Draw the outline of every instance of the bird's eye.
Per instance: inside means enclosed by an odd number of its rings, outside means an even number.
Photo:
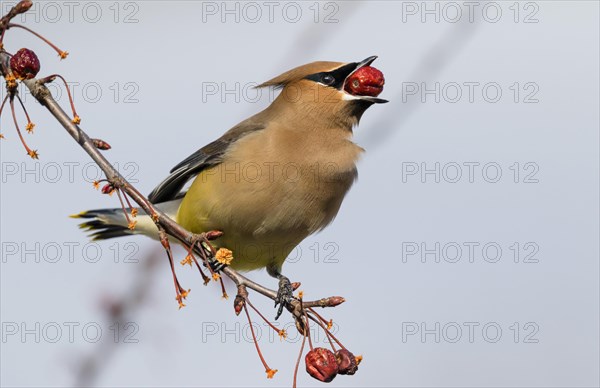
[[[325,74],[322,78],[322,83],[326,85],[331,85],[335,83],[335,78],[332,76],[328,74]]]

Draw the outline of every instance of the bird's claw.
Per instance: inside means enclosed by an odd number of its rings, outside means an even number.
[[[212,271],[213,272],[218,273],[222,270],[227,267],[227,264],[222,263],[218,261],[213,257],[212,257],[207,260],[208,264],[208,265]]]
[[[279,280],[278,294],[275,300],[275,307],[279,306],[276,314],[275,321],[281,316],[284,307],[290,304],[293,297],[293,288],[290,281],[287,277],[281,276]]]

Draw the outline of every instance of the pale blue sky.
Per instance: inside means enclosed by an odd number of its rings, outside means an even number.
[[[295,66],[316,60],[357,61],[378,54],[375,65],[385,73],[387,105],[370,107],[356,131],[355,141],[367,151],[359,165],[359,180],[348,195],[336,220],[323,232],[306,240],[284,270],[293,281],[300,281],[307,298],[340,294],[347,298],[346,304],[324,313],[335,320],[339,336],[350,349],[366,357],[355,377],[338,376],[330,386],[595,386],[599,385],[598,179],[599,34],[598,3],[557,1],[478,3],[470,21],[463,5],[459,22],[455,7],[428,1],[429,14],[419,2],[277,2],[271,10],[260,1],[255,8],[230,2],[231,15],[217,2],[131,2],[43,3],[24,22],[72,54],[61,63],[51,50],[22,31],[10,30],[4,40],[8,51],[32,47],[42,60],[41,76],[59,72],[72,82],[83,129],[114,146],[107,155],[146,194],[181,160],[269,102],[268,93],[259,98],[248,88]],[[5,386],[70,386],[79,360],[98,349],[92,341],[97,326],[108,343],[114,331],[104,319],[99,302],[126,292],[158,244],[140,236],[91,245],[68,215],[85,209],[117,206],[117,199],[99,195],[90,183],[99,173],[73,141],[30,96],[25,96],[37,128],[26,140],[41,153],[39,163],[27,159],[7,115],[2,117],[1,168],[1,384]],[[166,257],[160,256],[145,303],[130,315],[132,338],[139,342],[117,345],[95,384],[104,386],[290,386],[299,343],[281,343],[261,324],[262,348],[272,368],[280,369],[274,380],[266,380],[243,318],[233,315],[232,300],[222,302],[217,284],[205,289],[197,272],[178,267],[181,282],[192,290],[185,309],[178,312]],[[272,303],[252,294],[252,299],[270,318]],[[248,275],[273,287],[277,284],[262,271]],[[302,371],[299,378],[300,386],[322,386]],[[64,90],[58,99],[68,108]],[[63,333],[53,344],[56,327]],[[33,330],[22,338],[22,329]]]

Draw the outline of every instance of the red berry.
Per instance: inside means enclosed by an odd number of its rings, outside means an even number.
[[[31,50],[23,48],[13,55],[10,60],[10,66],[13,72],[18,78],[25,79],[29,79],[33,78],[37,75],[40,70],[40,62],[36,54]]]
[[[307,372],[314,378],[323,382],[330,382],[335,378],[338,372],[338,366],[335,355],[327,349],[323,348],[315,348],[308,352],[305,358],[306,368]]]
[[[382,92],[385,81],[383,74],[380,70],[370,66],[365,66],[355,71],[345,82],[345,91],[353,95],[362,96],[368,96],[377,97]]]
[[[338,369],[339,367],[338,373],[342,375],[351,375],[355,374],[358,368],[358,363],[357,365],[356,357],[349,351],[345,349],[341,349],[336,351],[335,355],[338,365]]]

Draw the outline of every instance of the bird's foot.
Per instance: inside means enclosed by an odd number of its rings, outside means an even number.
[[[279,285],[277,297],[275,300],[275,307],[279,306],[275,319],[276,321],[280,317],[283,311],[283,308],[290,304],[292,300],[293,296],[293,288],[289,279],[282,275],[279,278]]]
[[[209,257],[207,261],[210,268],[214,273],[218,273],[222,270],[227,267],[227,264],[220,262],[213,257]]]
[[[204,258],[203,262],[204,266],[209,268],[213,273],[218,273],[228,266],[227,264],[216,259],[216,253],[215,249],[211,245],[210,241],[220,237],[223,233],[219,231],[208,231],[210,232],[199,234],[194,234],[190,242],[192,247],[198,246],[202,249],[204,253],[203,258]]]

